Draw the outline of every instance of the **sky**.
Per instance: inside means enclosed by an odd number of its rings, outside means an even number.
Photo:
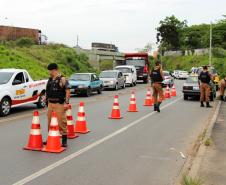
[[[174,15],[181,20],[187,20],[189,25],[214,22],[222,18],[226,13],[226,0],[0,0],[0,25],[6,25],[22,27],[35,28],[42,30],[43,34],[47,35],[48,41],[62,43],[71,46],[75,46],[77,35],[79,36],[79,46],[87,49],[91,48],[91,43],[95,42],[112,43],[119,47],[119,51],[128,52],[134,51],[138,48],[142,48],[148,43],[156,44],[156,28],[161,20],[168,16]]]

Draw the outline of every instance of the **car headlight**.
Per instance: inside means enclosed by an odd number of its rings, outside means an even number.
[[[110,84],[114,84],[116,82],[114,81],[110,81]]]

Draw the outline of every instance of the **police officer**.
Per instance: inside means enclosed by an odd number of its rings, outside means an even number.
[[[202,102],[206,101],[206,107],[210,108],[212,107],[209,103],[210,99],[209,96],[210,98],[210,93],[211,89],[210,84],[211,78],[212,78],[208,70],[208,67],[207,66],[203,66],[203,71],[200,73],[198,79],[199,77],[199,85],[201,82],[200,89],[200,97],[201,107],[204,107],[204,103]]]
[[[162,82],[164,78],[163,73],[161,67],[161,65],[159,61],[158,60],[155,64],[155,65],[153,69],[150,74],[151,79],[152,83],[153,92],[154,102],[154,111],[160,112],[160,105],[162,102],[162,101],[164,98],[162,86]]]
[[[226,86],[226,77],[225,75],[224,80],[223,78],[220,82],[220,98],[223,102],[224,100],[224,94]]]
[[[62,147],[67,147],[67,126],[66,115],[65,113],[68,107],[70,96],[70,91],[68,82],[65,77],[62,76],[59,72],[58,67],[56,63],[50,63],[47,68],[49,71],[50,77],[47,83],[46,94],[46,99],[48,106],[48,114],[47,112],[48,120],[48,127],[49,127],[51,120],[51,116],[53,111],[56,112],[57,117],[59,125],[59,129],[62,136]]]

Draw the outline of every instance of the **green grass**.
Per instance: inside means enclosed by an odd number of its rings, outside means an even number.
[[[0,68],[20,68],[28,70],[33,79],[38,80],[36,79],[48,78],[48,72],[46,68],[49,63],[56,62],[59,66],[62,73],[63,74],[68,77],[75,72],[94,72],[93,68],[88,62],[88,57],[83,54],[77,54],[73,48],[70,48],[63,45],[56,44],[52,44],[44,46],[40,46],[34,45],[30,47],[25,47],[11,46],[4,44],[0,44]]]
[[[183,185],[203,185],[203,181],[199,178],[192,178],[186,175],[183,177],[182,184]]]
[[[190,71],[192,67],[197,67],[205,65],[208,65],[209,61],[209,57],[208,55],[205,55],[201,56],[167,56],[163,57],[163,67],[164,69],[172,71],[176,69],[185,70]],[[222,77],[226,75],[226,56],[222,57],[223,56],[213,56],[212,61],[214,67],[216,68],[220,75]]]
[[[212,142],[211,138],[207,138],[205,142],[205,146],[210,146]]]

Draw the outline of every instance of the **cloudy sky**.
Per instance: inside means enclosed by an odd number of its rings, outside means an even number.
[[[50,41],[58,42],[73,46],[76,44],[76,35],[79,35],[79,45],[84,48],[90,48],[93,41],[100,42],[113,43],[117,45],[121,51],[133,51],[137,48],[142,48],[147,42],[156,43],[156,31],[155,29],[158,25],[159,21],[172,14],[182,20],[186,19],[189,25],[193,24],[206,23],[220,19],[224,13],[226,15],[226,0],[140,0],[0,0],[0,24],[24,27],[38,28],[42,30],[43,33],[47,35]]]

